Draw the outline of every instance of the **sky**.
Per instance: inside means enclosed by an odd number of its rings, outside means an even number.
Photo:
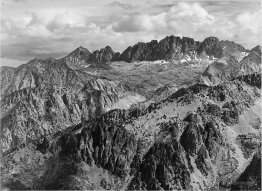
[[[249,49],[261,43],[262,26],[261,25],[262,21],[261,0],[236,0],[228,1],[204,0],[200,1],[184,0],[92,0],[1,0],[1,65],[10,66],[15,66],[25,63],[34,58],[46,58],[50,57],[59,58],[64,56],[80,46],[86,47],[88,50],[93,51],[104,47],[107,45],[111,46],[113,50],[122,52],[129,46],[139,42],[147,42],[154,39],[159,40],[170,35],[191,37],[202,42],[206,37],[213,36],[217,37],[221,40],[230,40],[240,44]]]

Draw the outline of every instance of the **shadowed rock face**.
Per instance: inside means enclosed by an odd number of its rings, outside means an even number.
[[[231,187],[232,190],[260,190],[261,188],[261,153],[259,152],[255,154],[250,164],[249,165],[237,180]]]
[[[188,166],[186,157],[185,152],[182,147],[175,139],[170,139],[172,140],[167,140],[163,142],[156,143],[149,151],[145,156],[143,161],[140,166],[139,171],[135,176],[135,177],[130,184],[128,189],[133,190],[156,190],[163,189],[167,190],[178,189],[189,189],[190,179],[190,170]]]
[[[237,79],[238,79],[247,83],[248,84],[255,86],[259,88],[261,88],[261,75],[258,73],[253,73],[249,75],[242,75],[236,78]]]
[[[182,58],[184,54],[194,54],[194,52],[198,47],[200,43],[197,41],[192,40],[194,39],[184,37],[182,39],[179,37],[170,36],[165,38],[158,42],[155,40],[148,43],[139,43],[133,46],[134,47],[129,47],[120,55],[119,60],[125,61],[128,62],[137,61],[150,60],[148,61],[160,60],[177,59]]]
[[[223,50],[223,47],[220,45],[219,40],[218,38],[214,37],[209,37],[205,39],[201,44],[198,51],[201,54],[205,54],[209,56],[213,56],[212,55],[215,57],[220,58],[222,57]]]
[[[94,51],[89,61],[88,59],[89,64],[90,63],[104,63],[113,61],[117,61],[120,54],[120,53],[117,52],[115,53],[110,46],[106,46],[106,47],[99,50]]]

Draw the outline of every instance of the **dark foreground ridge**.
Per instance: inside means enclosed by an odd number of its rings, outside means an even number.
[[[198,84],[186,89],[180,90],[161,103],[150,105],[147,109],[119,110],[115,110],[108,112],[96,119],[79,124],[61,136],[55,150],[60,150],[58,154],[53,160],[59,160],[59,166],[55,166],[56,172],[50,177],[51,169],[46,172],[47,178],[44,183],[46,189],[99,189],[90,181],[85,181],[82,170],[81,165],[86,165],[105,169],[108,175],[107,179],[99,179],[101,182],[100,186],[104,189],[152,190],[191,189],[194,184],[191,176],[197,171],[204,177],[216,173],[213,184],[204,186],[205,189],[213,189],[237,187],[231,184],[235,181],[246,180],[246,174],[251,173],[248,169],[236,180],[239,162],[236,155],[226,156],[223,152],[230,152],[231,147],[225,139],[229,138],[224,134],[224,129],[238,124],[241,115],[252,106],[259,97],[258,91],[253,87],[257,86],[257,82],[252,80],[245,83],[245,79],[251,79],[249,75],[230,82],[213,87]],[[160,131],[154,130],[159,133],[150,141],[150,137],[140,135],[129,130],[129,125],[148,117],[151,113],[156,113],[166,107],[175,104],[187,104],[194,103],[199,97],[204,99],[196,110],[192,110],[184,117],[175,119],[171,118],[165,122],[160,124]],[[252,135],[252,140],[244,138],[239,146],[246,154],[245,159],[252,158],[254,153],[260,150],[260,146],[255,135]],[[160,118],[166,118],[167,113],[158,113]],[[217,103],[204,101],[206,96]],[[256,182],[259,174],[255,172]],[[214,167],[221,170],[213,171]],[[53,153],[55,147],[50,147]],[[257,161],[257,154],[253,160]],[[136,124],[133,128],[139,128]],[[117,179],[119,184],[114,183]],[[251,166],[256,162],[251,162]],[[185,108],[181,105],[180,109]]]

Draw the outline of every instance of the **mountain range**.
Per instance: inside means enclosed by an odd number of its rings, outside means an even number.
[[[160,41],[154,40],[147,43],[139,43],[129,47],[121,53],[115,51],[109,46],[92,52],[81,46],[63,58],[34,59],[16,68],[6,66],[1,68],[1,149],[2,153],[1,166],[3,188],[13,189],[54,190],[178,190],[185,189],[189,190],[254,189],[261,188],[261,169],[255,167],[261,164],[261,91],[261,45],[249,50],[234,42],[222,41],[215,37],[208,37],[202,43],[186,37],[168,36]]]

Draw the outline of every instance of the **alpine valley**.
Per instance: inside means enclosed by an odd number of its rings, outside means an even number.
[[[121,53],[115,51],[109,46],[92,52],[81,46],[63,58],[34,59],[16,68],[5,66],[1,67],[1,189],[20,190],[260,190],[261,184],[261,46],[259,45],[249,50],[234,42],[220,40],[215,37],[208,37],[202,43],[186,37],[168,36],[160,41],[154,40],[147,43],[139,43],[129,47]]]

